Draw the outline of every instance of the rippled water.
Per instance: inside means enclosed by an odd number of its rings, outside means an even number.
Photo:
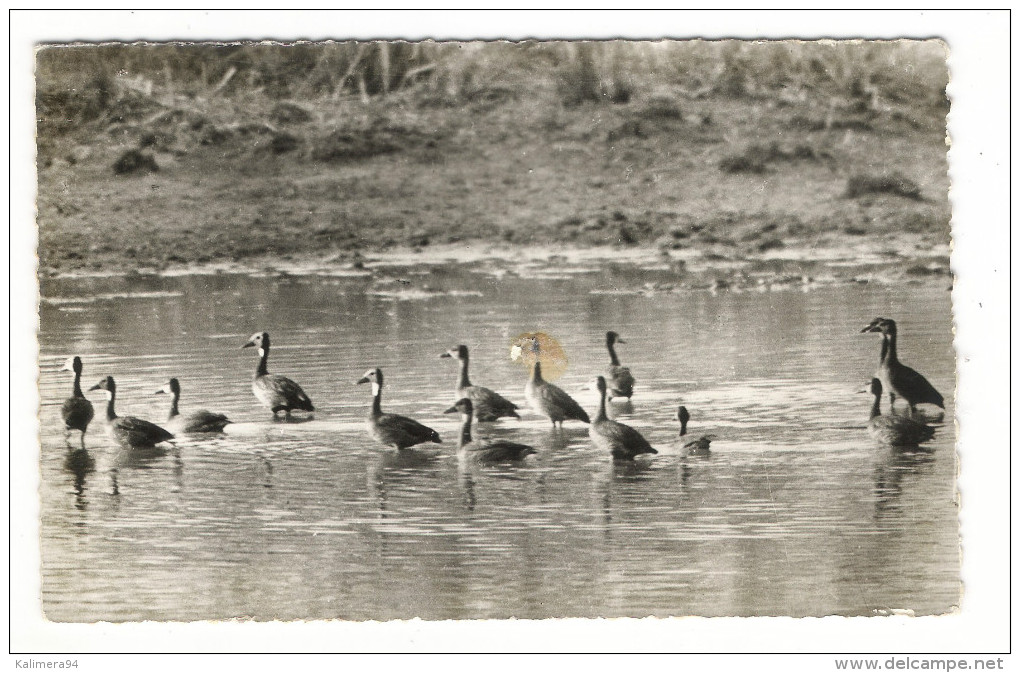
[[[953,424],[941,424],[928,452],[904,453],[873,446],[864,429],[870,398],[856,393],[878,363],[879,337],[857,332],[876,315],[898,318],[901,359],[923,372],[947,396],[947,420],[953,417],[954,366],[950,296],[943,285],[851,286],[744,293],[630,293],[646,280],[636,275],[495,276],[439,268],[417,272],[376,269],[371,276],[258,277],[229,275],[44,280],[41,309],[42,584],[45,615],[57,621],[336,618],[351,619],[691,615],[868,615],[908,609],[920,614],[944,612],[959,602],[959,556]],[[522,405],[526,371],[507,357],[512,339],[523,331],[544,331],[561,341],[571,362],[559,384],[593,412],[597,400],[586,384],[607,365],[603,334],[611,328],[627,339],[617,350],[638,381],[633,404],[613,407],[618,418],[640,429],[661,454],[632,465],[617,465],[590,445],[585,424],[568,422],[561,434],[530,412],[487,431],[534,445],[539,453],[520,466],[478,467],[455,457],[457,419],[442,413],[453,401],[456,365],[438,354],[461,342],[471,347],[472,381],[495,389]],[[70,375],[57,369],[72,354],[83,356],[85,389],[107,374],[118,380],[118,412],[156,420],[166,417],[166,397],[152,394],[172,375],[182,380],[182,412],[207,407],[236,421],[222,437],[181,439],[166,455],[129,457],[115,450],[101,428],[102,398],[90,392],[97,409],[85,457],[65,449],[59,407],[70,390]],[[273,335],[270,370],[297,379],[317,406],[313,421],[275,423],[250,393],[255,354],[239,346],[261,329]],[[371,391],[352,383],[371,365],[386,372],[385,410],[413,416],[440,431],[445,444],[401,453],[374,445],[363,429]],[[672,416],[680,401],[692,411],[691,433],[716,435],[711,457],[681,457]]]

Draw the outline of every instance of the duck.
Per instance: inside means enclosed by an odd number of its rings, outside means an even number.
[[[893,319],[876,318],[860,332],[880,332],[883,336],[882,352],[879,368],[875,375],[889,394],[890,410],[892,409],[897,396],[907,401],[912,416],[916,413],[915,405],[927,402],[945,410],[944,398],[924,376],[899,361],[897,355],[897,325]]]
[[[534,357],[530,377],[525,387],[525,397],[528,404],[535,412],[550,419],[554,428],[559,424],[560,429],[564,420],[576,420],[586,423],[591,422],[587,413],[576,401],[560,388],[543,380],[541,372],[541,363],[539,359],[539,343],[537,338],[531,337],[522,340],[524,345],[518,344],[514,346],[513,357],[520,357],[527,347]]]
[[[459,400],[450,408],[444,412],[448,414],[460,413],[462,423],[458,446],[458,450],[466,457],[479,462],[511,462],[523,460],[526,456],[538,453],[533,447],[526,445],[505,440],[483,440],[473,441],[470,428],[472,420],[474,404],[470,398],[465,397]]]
[[[469,358],[468,347],[464,345],[460,345],[440,355],[441,358],[456,358],[459,362],[459,374],[455,391],[457,401],[463,398],[471,400],[474,410],[474,417],[480,422],[494,422],[503,417],[520,418],[517,405],[488,388],[472,385],[468,375]]]
[[[680,425],[679,437],[682,444],[682,454],[690,456],[705,456],[710,454],[710,445],[715,437],[712,435],[705,435],[698,439],[684,443],[684,438],[687,433],[687,425],[690,419],[690,414],[686,406],[680,405],[675,416]]]
[[[252,389],[255,396],[264,406],[270,409],[275,417],[278,412],[284,411],[289,418],[293,409],[311,412],[315,410],[312,402],[299,385],[287,377],[267,373],[267,363],[270,346],[270,338],[268,332],[254,333],[249,340],[241,348],[257,347],[260,358],[252,383]]]
[[[372,406],[367,420],[369,435],[386,446],[392,446],[399,450],[403,450],[418,444],[429,442],[438,444],[443,442],[436,431],[410,418],[400,415],[383,413],[381,409],[381,390],[383,386],[383,374],[381,368],[368,369],[362,377],[355,384],[371,383],[373,396]]]
[[[72,395],[65,400],[61,408],[61,412],[65,427],[65,441],[69,446],[71,432],[75,430],[80,431],[81,449],[85,448],[84,439],[88,426],[94,417],[94,408],[92,404],[82,393],[80,382],[83,369],[81,357],[75,356],[66,361],[60,371],[73,371],[74,377]]]
[[[226,425],[232,422],[224,415],[202,410],[192,412],[186,416],[181,415],[178,409],[178,405],[181,392],[180,384],[177,378],[172,378],[160,389],[154,394],[168,394],[172,395],[167,425],[177,431],[187,433],[219,433],[223,431]]]
[[[632,396],[635,381],[628,367],[622,366],[615,351],[615,343],[626,343],[615,331],[607,331],[606,336],[606,345],[610,358],[610,364],[606,371],[606,377],[608,388],[608,398],[625,398],[629,400]]]
[[[174,435],[164,428],[145,420],[131,416],[118,417],[115,411],[116,385],[113,376],[107,376],[89,390],[104,390],[107,398],[107,406],[106,415],[108,432],[112,438],[124,448],[137,449],[153,448],[158,444],[169,441],[174,439]]]
[[[880,404],[883,388],[881,381],[876,377],[871,380],[870,384],[860,391],[872,394],[874,399],[869,418],[868,427],[869,432],[877,442],[891,446],[916,446],[933,438],[935,431],[933,427],[920,423],[909,417],[893,415],[881,415]]]
[[[658,453],[639,432],[631,427],[608,418],[606,414],[607,382],[603,376],[598,376],[595,380],[595,386],[601,398],[595,420],[590,424],[589,435],[593,443],[599,448],[610,452],[614,460],[632,460],[637,456],[643,454],[654,454]]]

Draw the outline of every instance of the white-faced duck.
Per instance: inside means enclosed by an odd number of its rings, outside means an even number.
[[[897,326],[894,320],[881,318],[877,318],[860,331],[864,333],[877,331],[883,335],[881,361],[875,377],[879,379],[885,391],[889,392],[890,408],[891,410],[897,396],[902,397],[908,404],[912,415],[915,413],[915,406],[924,402],[944,409],[944,398],[926,378],[913,369],[901,363],[897,355]]]
[[[607,394],[609,399],[616,398],[624,398],[628,399],[632,398],[635,380],[628,367],[622,366],[614,348],[616,343],[626,343],[615,331],[608,331],[606,335],[606,345],[610,358],[610,364],[607,369],[605,377],[607,381],[608,390]]]
[[[255,373],[252,384],[252,389],[255,396],[262,404],[273,412],[274,416],[280,411],[284,411],[289,418],[292,410],[314,411],[314,407],[310,399],[298,384],[286,377],[268,373],[267,364],[270,347],[270,338],[267,332],[255,333],[241,348],[257,347],[260,358]]]
[[[473,404],[471,399],[463,398],[444,413],[460,413],[462,424],[458,444],[458,449],[465,458],[478,462],[492,463],[499,462],[513,462],[520,461],[528,456],[536,453],[535,449],[530,446],[501,439],[491,440],[473,440],[471,434],[471,425],[473,413]]]
[[[631,427],[608,418],[606,412],[607,385],[604,377],[598,376],[594,383],[600,395],[600,401],[597,414],[589,429],[589,434],[592,441],[598,448],[610,452],[614,460],[632,460],[637,456],[643,454],[654,454],[658,453],[639,432]]]
[[[174,435],[165,429],[151,422],[132,416],[118,417],[115,411],[116,385],[113,377],[107,376],[89,390],[103,390],[107,398],[106,420],[109,434],[117,443],[126,448],[141,449],[151,448],[162,442],[166,442],[173,439]]]
[[[519,344],[515,344],[513,351],[514,357],[521,357],[525,354],[530,354],[532,360],[531,375],[525,387],[525,397],[528,404],[535,412],[550,419],[554,428],[558,423],[562,429],[563,420],[575,420],[590,423],[589,416],[578,403],[560,388],[543,380],[541,372],[541,363],[539,359],[539,343],[536,337],[527,337]]]
[[[685,437],[687,433],[687,426],[690,420],[690,414],[686,407],[682,405],[679,406],[675,417],[678,421],[680,425],[679,435],[681,444],[681,451],[682,455],[693,456],[705,456],[710,454],[710,444],[715,437],[712,435],[706,435],[692,441],[685,441]]]
[[[185,415],[180,414],[178,407],[181,391],[180,385],[177,378],[171,378],[164,387],[156,391],[155,394],[171,394],[171,403],[167,422],[167,426],[175,432],[192,433],[219,433],[223,431],[226,425],[231,422],[225,415],[202,410],[195,411]]]
[[[83,395],[80,384],[83,366],[80,357],[75,356],[66,361],[60,371],[72,371],[74,375],[72,395],[65,400],[61,408],[61,412],[65,427],[65,442],[69,444],[70,433],[76,430],[81,432],[81,449],[85,449],[84,438],[88,425],[94,417],[94,408],[91,402]]]
[[[371,409],[366,422],[370,436],[382,444],[402,450],[415,445],[427,442],[442,443],[437,432],[410,418],[394,414],[383,413],[381,409],[381,392],[383,385],[383,375],[380,368],[367,370],[363,377],[354,383],[358,384],[371,383],[373,397]]]
[[[872,437],[878,442],[889,446],[904,447],[916,446],[933,438],[936,429],[904,416],[892,415],[881,415],[880,408],[880,402],[883,389],[881,381],[877,378],[873,378],[869,385],[860,391],[872,394],[874,398],[867,427]]]
[[[471,400],[474,411],[474,418],[481,422],[494,422],[503,417],[521,418],[517,412],[518,406],[492,390],[481,386],[471,385],[468,373],[469,361],[468,346],[460,345],[439,356],[443,358],[456,358],[459,362],[459,373],[455,390],[455,399],[459,400],[465,398]]]

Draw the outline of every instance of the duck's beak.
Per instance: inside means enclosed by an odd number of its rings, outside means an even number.
[[[160,389],[156,391],[152,394],[165,394],[167,391],[164,389]]]
[[[440,358],[450,358],[452,357],[451,353],[447,352],[446,352],[439,355]]]
[[[370,379],[367,377],[363,377],[353,383],[356,384],[360,384],[369,383]]]
[[[445,414],[447,414],[458,413],[459,411],[456,406],[453,406],[443,412]]]
[[[626,344],[626,342],[623,338],[618,336],[616,339],[616,343]]]
[[[92,391],[102,389],[103,389],[103,387],[101,383],[97,383],[87,390]]]

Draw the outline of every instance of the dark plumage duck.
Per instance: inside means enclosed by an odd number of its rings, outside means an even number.
[[[877,378],[873,378],[870,384],[862,392],[870,392],[874,397],[868,424],[868,429],[873,438],[880,443],[892,446],[915,446],[933,438],[936,429],[904,416],[890,415],[881,415],[880,408],[880,402],[883,389],[881,381]]]
[[[463,398],[444,413],[461,413],[462,426],[459,439],[458,448],[466,458],[480,462],[506,462],[519,461],[536,452],[533,447],[505,440],[485,440],[473,441],[470,428],[473,414],[473,404],[471,399]]]
[[[104,390],[108,400],[106,413],[107,425],[110,436],[122,446],[126,448],[140,449],[151,448],[160,443],[172,440],[175,436],[165,429],[151,422],[132,416],[118,417],[115,412],[116,386],[113,377],[108,376],[89,390]]]
[[[224,415],[202,410],[192,412],[185,416],[180,414],[178,407],[181,390],[178,378],[172,378],[159,390],[155,391],[155,394],[168,394],[172,395],[167,424],[173,431],[188,433],[217,433],[222,432],[226,425],[232,422]]]
[[[525,399],[535,412],[550,418],[554,428],[558,422],[561,428],[564,420],[577,420],[590,424],[590,418],[581,406],[560,388],[542,379],[538,338],[530,337],[523,340],[523,344],[515,344],[512,357],[521,357],[528,352],[533,360],[530,377],[525,387]]]
[[[69,436],[72,431],[77,430],[81,432],[81,448],[85,449],[84,438],[88,425],[94,417],[94,408],[91,402],[83,395],[80,384],[83,367],[80,357],[74,356],[63,365],[60,371],[73,371],[74,377],[72,395],[64,401],[61,410],[62,417],[65,424],[65,442],[69,444]]]
[[[615,331],[608,331],[606,335],[606,345],[611,361],[606,371],[606,377],[608,389],[608,398],[631,398],[635,381],[629,369],[621,365],[615,350],[615,343],[626,343]]]
[[[685,442],[684,438],[687,433],[687,425],[690,419],[690,414],[686,407],[681,405],[678,409],[676,417],[680,425],[680,430],[679,435],[681,439],[682,447],[682,454],[692,456],[704,456],[710,454],[710,445],[715,436],[711,435],[706,435],[692,441]]]
[[[377,368],[366,372],[355,384],[372,383],[373,400],[368,419],[368,431],[371,436],[384,445],[396,447],[399,451],[424,442],[442,443],[437,432],[410,418],[394,414],[389,414],[381,412],[381,391],[383,384],[383,375],[381,369]]]
[[[493,422],[502,417],[520,418],[517,405],[507,400],[497,393],[485,387],[472,385],[468,376],[469,357],[467,345],[460,345],[440,355],[443,358],[456,358],[459,362],[459,374],[456,386],[456,400],[466,398],[472,401],[474,412],[474,417],[481,422]]]
[[[907,401],[912,415],[915,413],[915,405],[922,403],[932,404],[944,409],[944,398],[924,377],[913,369],[899,362],[897,355],[897,327],[895,321],[890,319],[877,318],[860,332],[880,332],[883,336],[882,354],[880,364],[876,375],[889,395],[891,410],[897,396]]]
[[[589,429],[589,434],[592,441],[598,448],[609,451],[615,460],[633,460],[637,455],[658,453],[639,432],[628,426],[608,418],[606,412],[607,385],[604,377],[598,376],[595,382],[596,387],[600,395],[600,400],[598,412]]]
[[[253,380],[252,389],[255,396],[261,403],[272,411],[274,415],[283,410],[289,417],[292,410],[315,411],[310,399],[297,383],[286,377],[267,373],[267,363],[270,346],[270,341],[268,332],[255,333],[241,348],[257,347],[260,358]]]

